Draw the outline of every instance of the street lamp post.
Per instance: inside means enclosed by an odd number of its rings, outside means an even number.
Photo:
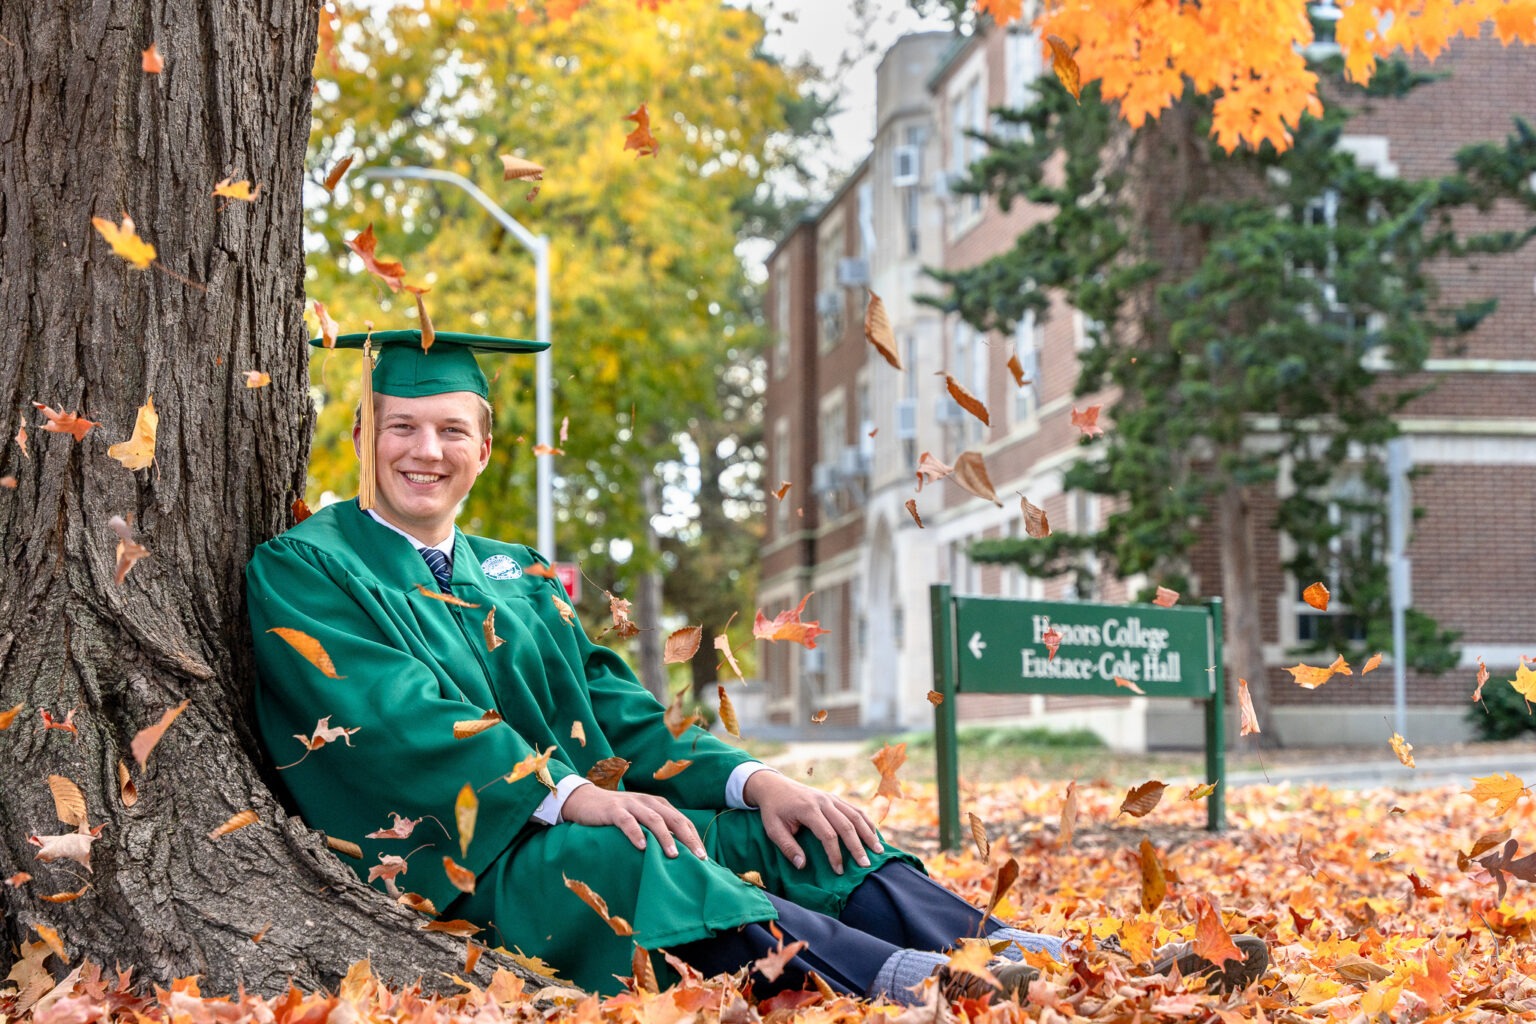
[[[364,167],[353,172],[353,177],[430,180],[451,184],[463,190],[481,206],[534,256],[536,265],[536,339],[547,346],[551,339],[549,247],[548,236],[534,234],[473,183],[458,173],[430,168],[406,166],[402,167]],[[537,546],[541,554],[552,563],[556,558],[553,516],[553,469],[550,457],[536,457],[536,500]],[[552,363],[550,348],[536,354],[536,443],[553,448],[551,397]]]

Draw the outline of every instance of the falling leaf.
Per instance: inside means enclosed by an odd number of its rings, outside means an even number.
[[[576,620],[574,610],[567,602],[557,595],[552,594],[551,599],[562,621],[567,625],[575,625]]]
[[[232,175],[216,184],[212,196],[248,202],[254,202],[259,195],[261,186],[257,185],[253,192],[249,180],[234,181]]]
[[[370,867],[367,881],[371,883],[382,878],[388,886],[400,874],[407,872],[409,863],[403,858],[395,855],[379,855],[380,864]]]
[[[739,681],[745,682],[744,675],[731,647],[728,632],[731,623],[735,617],[734,613],[723,629],[714,637],[713,644],[714,648],[722,654]]]
[[[467,941],[465,965],[463,970],[464,974],[469,975],[473,973],[480,959],[487,947],[472,941]]]
[[[558,579],[558,574],[552,566],[535,562],[525,567],[524,571],[529,576],[548,579]]]
[[[1166,788],[1166,784],[1156,780],[1152,780],[1131,789],[1122,802],[1118,811],[1139,818],[1144,817],[1158,805]]]
[[[107,242],[114,253],[128,262],[137,269],[147,269],[155,259],[157,254],[154,246],[137,235],[133,221],[125,212],[120,227],[103,218],[92,218],[91,223]]]
[[[141,52],[141,67],[143,72],[149,74],[158,74],[162,72],[164,67],[163,59],[160,54],[156,43],[152,42],[150,47]]]
[[[476,878],[473,872],[455,863],[449,856],[442,857],[444,870],[451,884],[460,891],[467,894],[474,894]]]
[[[245,386],[249,389],[258,389],[267,386],[271,383],[270,375],[264,372],[256,370],[249,370],[244,372]]]
[[[727,694],[725,687],[717,684],[718,702],[719,706],[718,711],[721,723],[727,733],[736,738],[741,738],[737,716],[735,709]]]
[[[316,300],[311,304],[320,328],[323,348],[335,348],[336,339],[340,329],[338,324],[328,313],[324,304]]]
[[[1208,797],[1215,792],[1218,783],[1208,782],[1192,786],[1185,794],[1183,799],[1190,802],[1197,802]]]
[[[166,710],[156,724],[141,730],[135,735],[130,745],[130,749],[141,770],[146,767],[149,755],[161,739],[165,732],[174,721],[190,705],[190,699],[186,699],[177,705]]]
[[[332,660],[317,640],[298,630],[285,627],[274,627],[266,631],[277,634],[328,678],[337,679],[346,678],[336,674]]]
[[[541,753],[533,752],[523,757],[503,779],[509,783],[514,783],[531,775],[553,792],[555,784],[548,770],[548,763],[556,747],[551,745]]]
[[[682,704],[687,687],[679,689],[668,706],[664,716],[664,721],[674,738],[678,738],[692,726],[704,724],[704,720],[697,713],[687,712]]]
[[[1141,908],[1144,913],[1151,914],[1162,904],[1166,896],[1167,884],[1165,873],[1160,860],[1154,847],[1148,838],[1143,837],[1139,848],[1141,872]]]
[[[991,843],[982,820],[973,812],[968,812],[967,816],[970,834],[977,851],[978,857],[985,861],[989,858]]]
[[[5,879],[5,883],[8,887],[17,888],[30,881],[32,877],[29,873],[23,872],[17,872]]]
[[[1512,687],[1525,698],[1528,704],[1536,700],[1536,671],[1522,656],[1515,679],[1509,681]]]
[[[1021,496],[1020,504],[1026,535],[1032,538],[1043,538],[1050,535],[1051,529],[1046,512],[1041,508],[1030,502],[1027,497]]]
[[[435,341],[435,328],[424,304],[424,295],[431,288],[408,285],[404,285],[405,289],[413,294],[417,311],[420,336],[420,347],[423,352],[429,352]]]
[[[927,701],[935,707],[942,705],[944,698],[943,694],[934,690],[928,690],[926,696]]]
[[[987,472],[983,458],[977,451],[965,451],[958,457],[954,466],[953,478],[962,488],[973,495],[988,500],[1001,508],[1002,504],[997,498]]]
[[[289,509],[294,518],[295,525],[303,521],[311,516],[312,512],[302,498],[296,498]]]
[[[217,839],[240,829],[256,823],[259,819],[257,812],[247,809],[237,813],[208,833],[208,839]]]
[[[133,566],[139,560],[149,556],[149,550],[134,540],[131,528],[121,516],[113,516],[107,525],[119,536],[119,542],[116,548],[116,564],[114,578],[115,584],[120,586]]]
[[[1070,48],[1062,38],[1050,33],[1045,40],[1051,52],[1053,71],[1060,82],[1079,104],[1081,86],[1080,71]]]
[[[1391,746],[1399,761],[1408,768],[1416,768],[1412,752],[1413,746],[1399,734],[1394,732],[1390,741]]]
[[[1477,800],[1489,800],[1497,804],[1493,813],[1500,815],[1506,814],[1526,791],[1526,787],[1520,778],[1507,771],[1499,775],[1492,775],[1484,777],[1473,777],[1474,787],[1467,793]]]
[[[1078,792],[1075,780],[1071,780],[1068,784],[1061,812],[1059,818],[1059,828],[1060,844],[1064,846],[1071,845],[1075,828],[1075,823],[1078,811]]]
[[[390,828],[379,830],[366,834],[365,838],[380,838],[403,839],[409,838],[417,825],[423,820],[422,818],[412,819],[406,818],[395,812],[389,812],[395,823]]]
[[[1320,611],[1327,611],[1331,594],[1323,582],[1314,582],[1305,588],[1302,595],[1305,602],[1312,607]]]
[[[430,921],[423,924],[421,930],[444,933],[459,938],[468,938],[483,930],[481,927],[465,920],[452,920],[448,921]]]
[[[1475,703],[1482,700],[1482,691],[1490,676],[1489,672],[1482,657],[1478,657],[1478,671],[1476,679],[1477,685],[1471,699]]]
[[[15,435],[15,439],[23,456],[29,458],[27,445],[28,441],[28,433],[24,422],[21,422]]]
[[[376,255],[377,240],[371,222],[363,232],[345,243],[362,261],[366,270],[377,277],[387,285],[391,292],[397,292],[402,288],[405,271],[402,263],[395,261],[380,261]]]
[[[1041,641],[1048,651],[1048,661],[1053,660],[1063,640],[1062,634],[1054,626],[1050,626],[1041,633]]]
[[[128,807],[134,806],[138,800],[137,790],[126,765],[123,761],[119,760],[117,764],[117,769],[120,797],[123,804]]]
[[[31,835],[27,840],[40,848],[34,858],[44,862],[50,862],[61,859],[72,860],[90,870],[90,847],[99,836],[83,825],[75,832],[49,836]]]
[[[474,834],[479,805],[474,789],[469,783],[465,783],[455,801],[455,820],[459,835],[461,854],[467,857],[467,851]]]
[[[47,781],[54,800],[57,817],[63,823],[79,827],[86,825],[87,811],[84,797],[77,785],[67,778],[59,775],[50,775]]]
[[[600,788],[612,791],[617,791],[621,779],[632,763],[621,757],[613,756],[596,761],[586,774],[586,778]]]
[[[68,958],[63,945],[55,929],[41,924],[31,925],[38,935],[58,957],[62,961],[67,962]]]
[[[755,871],[746,871],[738,874],[739,877],[751,884],[761,889],[766,889],[765,884],[759,872]]]
[[[1019,355],[1016,351],[1011,353],[1006,365],[1013,377],[1017,387],[1021,389],[1031,382],[1027,378]]]
[[[793,485],[790,481],[782,481],[778,488],[771,492],[777,500],[782,501]]]
[[[1009,856],[998,868],[994,875],[992,889],[985,912],[986,917],[990,918],[994,910],[1002,899],[1013,886],[1019,877],[1020,871],[1019,865],[1016,859]]]
[[[1170,589],[1162,586],[1158,586],[1154,597],[1152,603],[1161,607],[1173,607],[1177,602],[1180,596],[1179,592]]]
[[[945,378],[947,391],[957,404],[963,409],[985,425],[990,426],[990,420],[988,411],[984,403],[973,395],[952,375],[946,374]]]
[[[625,138],[624,150],[636,150],[637,157],[650,156],[655,158],[657,150],[657,143],[650,130],[650,119],[646,103],[642,102],[636,110],[625,116],[624,120],[634,122],[636,126]]]
[[[585,747],[587,742],[583,723],[579,720],[573,722],[570,734],[570,737],[578,741],[581,747]]]
[[[539,164],[514,156],[504,154],[499,157],[503,163],[503,180],[534,181],[542,181],[545,169]]]
[[[991,965],[995,962],[990,943],[984,939],[972,938],[962,938],[950,953],[946,967],[951,972],[962,972],[973,975],[1000,989],[1003,985],[992,972]]]
[[[668,636],[664,648],[664,664],[685,663],[694,657],[701,645],[702,626],[689,626],[675,631]]]
[[[905,506],[911,517],[919,529],[923,529],[923,521],[918,511],[915,499],[906,499]]]
[[[1417,898],[1441,898],[1441,894],[1423,881],[1415,871],[1411,870],[1406,874],[1412,888],[1412,895]]]
[[[816,649],[815,637],[831,632],[821,628],[818,621],[801,622],[800,617],[812,592],[808,592],[794,609],[780,612],[770,622],[761,610],[757,611],[753,632],[754,638],[771,641],[785,640],[800,644],[809,649]]]
[[[352,164],[358,154],[355,151],[333,165],[325,177],[322,183],[327,192],[333,192]]]
[[[921,453],[916,471],[918,483],[916,488],[920,493],[925,483],[933,483],[953,473],[955,468],[945,464],[936,458],[929,451]]]
[[[630,617],[631,602],[617,597],[610,592],[604,591],[609,600],[612,623],[611,629],[618,634],[620,638],[630,638],[639,632],[639,626],[633,622]]]
[[[24,703],[20,703],[6,711],[0,712],[0,732],[8,729],[19,715],[25,706]]]
[[[12,475],[7,475],[0,478],[0,487],[14,490],[19,485],[16,477]]]
[[[1384,656],[1383,652],[1378,652],[1370,657],[1361,669],[1361,676],[1369,673],[1379,667],[1382,661]]]
[[[632,955],[632,978],[635,989],[640,992],[653,993],[659,991],[659,985],[651,959],[648,951],[641,947],[636,942]]]
[[[781,937],[778,946],[752,964],[752,970],[771,982],[775,981],[781,976],[791,960],[808,944],[799,940],[784,945]],[[758,1008],[760,1013],[765,1012],[760,1004]]]
[[[55,410],[42,403],[33,402],[34,407],[40,411],[46,420],[42,428],[45,432],[70,434],[77,442],[82,441],[92,428],[101,425],[97,422],[86,419],[75,413],[66,413],[61,410]]]
[[[79,733],[74,718],[77,709],[72,708],[62,721],[56,721],[47,709],[41,709],[40,714],[44,731],[53,730],[63,731],[78,737]]]
[[[1317,667],[1300,664],[1285,669],[1292,674],[1295,682],[1304,688],[1314,689],[1329,681],[1336,674],[1352,675],[1352,671],[1342,657],[1338,656],[1329,667]]]
[[[583,882],[562,875],[566,887],[598,914],[617,936],[632,936],[634,932],[630,924],[622,918],[611,915],[604,899]]]
[[[1230,934],[1223,925],[1218,910],[1210,899],[1198,895],[1194,897],[1197,914],[1193,951],[1219,968],[1229,960],[1244,960],[1245,956],[1232,941]]]
[[[504,721],[499,712],[494,710],[485,711],[480,718],[455,722],[453,726],[453,734],[456,739],[465,739],[481,733]]]
[[[355,843],[332,836],[326,836],[326,844],[328,848],[356,860],[360,860],[364,857],[361,848]]]
[[[486,645],[488,651],[494,651],[505,643],[504,639],[495,634],[494,620],[495,608],[491,607],[488,611],[487,615],[482,624],[482,628]]]
[[[43,901],[58,904],[72,902],[84,896],[91,886],[87,885],[75,891],[67,891],[49,894],[41,894],[37,897]]]
[[[897,799],[903,796],[901,784],[895,774],[907,760],[906,742],[891,745],[884,745],[871,759],[880,776],[879,786],[876,795]]]
[[[828,711],[825,709],[821,709],[812,713],[810,719],[813,724],[822,724],[828,719]]]
[[[1139,695],[1145,695],[1146,692],[1139,685],[1132,681],[1119,676],[1114,676],[1113,680],[1116,686],[1128,689],[1133,693]]]
[[[1245,679],[1240,677],[1238,687],[1238,699],[1240,711],[1240,735],[1244,736],[1261,733],[1261,728],[1252,701],[1248,685]]]
[[[1102,406],[1094,405],[1080,412],[1075,406],[1072,408],[1070,420],[1072,426],[1077,427],[1084,436],[1091,438],[1102,434],[1103,430],[1098,424],[1098,417]]]
[[[416,588],[421,595],[430,599],[440,601],[446,604],[469,609],[477,609],[481,605],[466,601],[452,594],[429,588],[422,584],[417,584]]]
[[[865,337],[889,364],[897,370],[903,370],[897,349],[896,342],[884,304],[880,297],[872,291],[869,291],[864,326]]]
[[[653,774],[652,778],[660,781],[669,779],[681,773],[694,763],[689,759],[673,760],[669,759],[658,769]]]

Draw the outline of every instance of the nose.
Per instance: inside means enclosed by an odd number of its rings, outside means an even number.
[[[435,460],[442,458],[442,446],[440,437],[435,429],[426,428],[418,431],[417,436],[416,453],[418,457]]]

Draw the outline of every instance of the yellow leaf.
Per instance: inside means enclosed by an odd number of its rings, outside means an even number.
[[[156,257],[156,249],[137,235],[133,220],[125,213],[121,225],[116,225],[103,218],[92,218],[92,224],[108,243],[113,252],[139,269],[147,269]]]
[[[894,335],[883,302],[878,295],[870,290],[864,326],[865,335],[867,339],[890,365],[898,370],[902,369]]]
[[[467,857],[467,850],[473,838],[478,811],[478,800],[472,785],[465,783],[455,801],[455,819],[458,830],[462,855]]]
[[[549,759],[556,748],[550,745],[542,754],[532,753],[526,756],[516,764],[510,773],[503,778],[509,783],[513,783],[531,775],[535,777],[548,788],[553,790],[555,785],[547,767]]]
[[[335,679],[346,678],[337,675],[331,659],[317,640],[298,630],[284,627],[275,627],[266,631],[276,634],[288,643],[327,677]]]
[[[50,775],[47,780],[54,799],[57,815],[60,821],[71,825],[80,826],[86,822],[87,815],[85,799],[77,786],[68,778],[58,775]]]
[[[1509,811],[1526,791],[1523,781],[1511,773],[1505,772],[1500,775],[1492,775],[1484,777],[1473,777],[1474,787],[1467,792],[1475,799],[1492,801],[1497,804],[1494,813],[1502,815]]]
[[[58,957],[62,961],[67,963],[68,959],[64,948],[56,930],[45,925],[35,924],[31,927]]]
[[[740,735],[738,719],[733,705],[729,698],[724,685],[717,685],[717,689],[719,705],[719,715],[721,722],[727,733],[739,739]]]
[[[1314,582],[1305,588],[1302,595],[1305,602],[1312,607],[1322,611],[1327,611],[1331,595],[1327,587],[1321,582]]]
[[[1399,734],[1394,732],[1390,741],[1393,750],[1400,762],[1407,767],[1412,768],[1416,767],[1412,752],[1412,745]]]
[[[1536,700],[1536,668],[1528,664],[1522,657],[1515,679],[1509,681],[1512,686],[1528,703]]]
[[[669,759],[658,769],[653,774],[653,778],[657,780],[665,780],[674,777],[690,767],[693,762],[689,759],[673,760]]]
[[[1209,796],[1216,790],[1216,783],[1203,783],[1192,787],[1185,794],[1184,799],[1191,802],[1196,802]]]
[[[261,186],[257,185],[254,192],[251,187],[251,183],[247,180],[234,181],[232,176],[218,182],[213,191],[212,196],[248,202],[253,202],[259,195]]]
[[[1060,82],[1074,98],[1080,102],[1081,76],[1079,67],[1070,48],[1059,36],[1053,34],[1045,36],[1051,52],[1053,70]]]
[[[158,417],[151,397],[138,410],[133,433],[129,440],[111,445],[108,449],[108,456],[117,460],[128,470],[137,470],[146,468],[153,464],[158,424]]]
[[[24,707],[24,703],[20,703],[6,711],[0,712],[0,732],[9,728]]]
[[[256,370],[244,371],[244,380],[245,386],[249,389],[256,389],[267,386],[271,383],[270,375],[264,372]]]
[[[493,709],[484,713],[480,718],[455,722],[453,726],[453,734],[456,739],[465,739],[476,735],[492,728],[503,721],[501,714]]]

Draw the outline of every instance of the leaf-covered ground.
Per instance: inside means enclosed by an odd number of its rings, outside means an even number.
[[[908,797],[893,802],[883,824],[888,836],[927,856],[933,874],[979,905],[988,903],[998,868],[1014,858],[1019,879],[1000,900],[997,913],[1023,927],[1075,936],[1073,955],[1032,988],[1028,1005],[902,1008],[818,995],[751,1006],[728,979],[691,979],[662,993],[629,993],[605,1001],[553,988],[542,991],[503,974],[489,989],[470,987],[458,998],[437,999],[379,985],[361,964],[338,994],[292,992],[280,999],[201,994],[190,978],[170,990],[139,993],[117,973],[67,962],[69,936],[41,935],[13,974],[12,988],[32,989],[34,1024],[159,1020],[205,1024],[334,1024],[500,1020],[632,1024],[846,1024],[871,1018],[896,1024],[947,1023],[953,1015],[991,1024],[1026,1019],[1049,1021],[1496,1021],[1536,1019],[1536,955],[1530,941],[1535,911],[1527,878],[1536,872],[1509,843],[1531,836],[1532,800],[1515,779],[1509,786],[1512,805],[1500,815],[1499,800],[1474,800],[1468,786],[1410,793],[1265,786],[1241,788],[1229,796],[1230,831],[1216,836],[1202,830],[1206,809],[1174,786],[1144,819],[1118,814],[1126,791],[1103,784],[1079,784],[1073,841],[1063,844],[1060,824],[1067,784],[1021,780],[977,787],[963,795],[965,807],[981,821],[992,848],[984,861],[973,844],[953,855],[935,852],[933,788],[907,785]],[[1129,950],[1194,936],[1195,904],[1214,900],[1229,931],[1258,933],[1269,941],[1274,967],[1248,992],[1223,998],[1200,990],[1199,984],[1146,976],[1128,961],[1096,949],[1097,940],[1114,934]],[[1142,909],[1156,894],[1142,840],[1149,840],[1167,892],[1151,911]],[[0,995],[0,1021],[18,1018],[18,995]],[[1465,858],[1481,840],[1478,863]]]

